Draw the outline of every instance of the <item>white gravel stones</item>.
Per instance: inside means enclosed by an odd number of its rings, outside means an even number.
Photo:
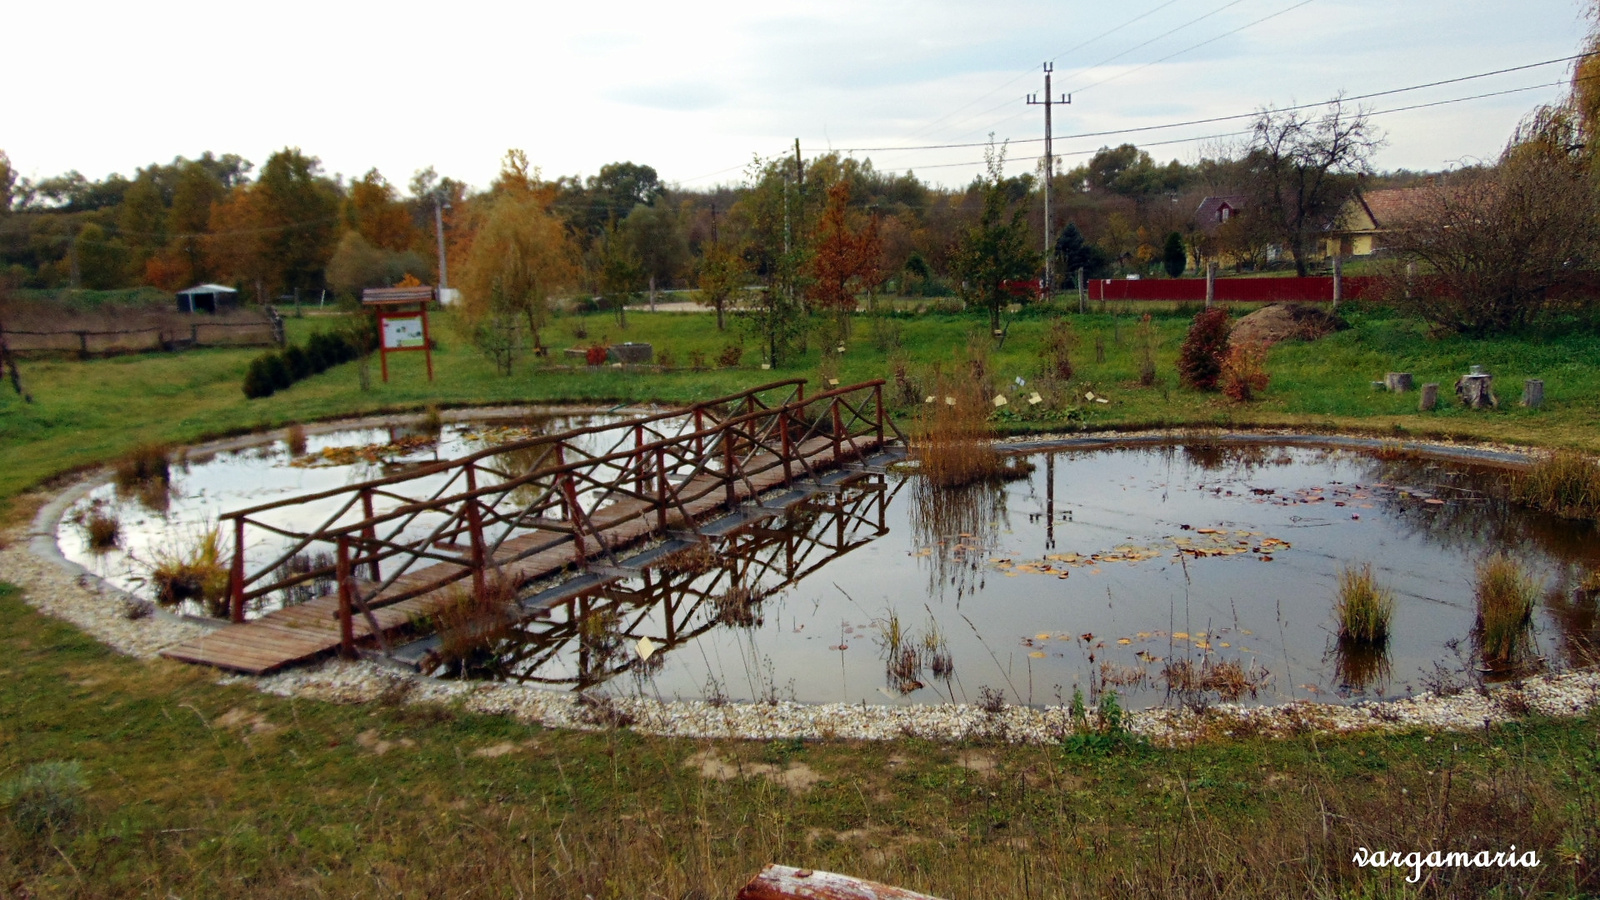
[[[246,684],[271,694],[346,703],[402,698],[404,702],[454,705],[466,711],[507,716],[548,727],[594,729],[626,720],[635,730],[656,735],[699,738],[888,740],[909,736],[938,741],[988,740],[1021,743],[1054,743],[1073,733],[1067,709],[1008,706],[992,713],[971,705],[872,705],[674,701],[618,697],[597,706],[584,704],[573,694],[503,683],[444,681],[402,673],[376,663],[332,661],[267,677],[222,676],[222,684]],[[1448,697],[1425,693],[1403,700],[1347,706],[1302,702],[1271,707],[1215,706],[1200,711],[1166,708],[1128,713],[1126,727],[1158,743],[1178,743],[1207,738],[1430,728],[1465,731],[1533,712],[1551,716],[1577,715],[1600,703],[1600,672],[1584,671],[1530,678],[1519,687],[1501,686],[1484,692],[1470,689]],[[53,539],[62,510],[97,480],[93,475],[54,497],[28,528],[5,535],[0,557],[0,579],[22,585],[27,603],[46,614],[67,621],[116,650],[140,658],[151,658],[163,647],[186,641],[206,628],[159,611],[139,619],[127,619],[123,594],[61,557]]]

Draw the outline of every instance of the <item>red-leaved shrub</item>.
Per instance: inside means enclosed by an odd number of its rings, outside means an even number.
[[[1222,368],[1223,360],[1228,350],[1229,323],[1227,309],[1215,307],[1201,311],[1196,315],[1181,347],[1178,362],[1179,376],[1183,383],[1198,390],[1215,390]]]
[[[1249,402],[1267,387],[1270,377],[1265,368],[1266,350],[1259,344],[1251,341],[1231,346],[1223,360],[1219,378],[1223,393],[1236,402]]]

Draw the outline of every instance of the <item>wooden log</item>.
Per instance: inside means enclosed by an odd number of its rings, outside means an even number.
[[[1521,405],[1528,408],[1538,408],[1542,406],[1544,391],[1544,382],[1539,379],[1526,379],[1524,385]]]
[[[1434,410],[1437,406],[1439,385],[1436,383],[1425,383],[1421,389],[1421,395],[1419,401],[1419,411],[1425,412]]]
[[[737,900],[936,900],[927,895],[834,873],[770,864],[737,893]]]
[[[1492,390],[1492,374],[1469,374],[1458,379],[1455,389],[1458,397],[1468,408],[1475,409],[1498,408],[1498,402]]]
[[[1411,373],[1396,373],[1392,372],[1385,375],[1385,383],[1388,390],[1395,393],[1407,392],[1413,388],[1413,379]]]

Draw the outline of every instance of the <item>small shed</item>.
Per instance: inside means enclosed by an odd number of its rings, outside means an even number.
[[[233,288],[214,284],[203,284],[177,292],[177,310],[182,313],[217,313],[237,308],[239,292]]]

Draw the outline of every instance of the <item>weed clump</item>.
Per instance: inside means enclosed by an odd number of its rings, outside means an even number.
[[[1071,357],[1080,341],[1069,320],[1059,317],[1051,321],[1043,340],[1040,353],[1044,372],[1046,376],[1062,382],[1070,382],[1074,376],[1075,372]]]
[[[1559,451],[1534,464],[1513,483],[1513,493],[1516,501],[1564,518],[1577,519],[1600,519],[1600,462],[1576,452]]]
[[[121,522],[115,512],[108,513],[98,506],[89,511],[83,522],[83,526],[90,549],[96,552],[103,552],[111,549],[119,543],[121,535]]]
[[[1387,641],[1395,606],[1393,591],[1378,585],[1369,562],[1359,567],[1346,567],[1337,574],[1338,593],[1335,605],[1339,639],[1363,644],[1380,645]]]
[[[80,821],[84,812],[83,796],[87,788],[81,765],[75,761],[50,761],[31,765],[20,775],[0,784],[0,806],[5,809],[15,829],[24,836],[35,839],[74,829]]]
[[[432,616],[440,639],[437,662],[450,670],[466,671],[486,665],[491,659],[494,647],[510,636],[513,620],[511,609],[516,600],[516,590],[509,578],[499,576],[485,579],[483,590],[479,591],[462,582],[452,587],[446,601]]]
[[[1518,561],[1501,553],[1495,553],[1479,563],[1476,570],[1475,598],[1477,611],[1473,634],[1482,662],[1489,668],[1501,668],[1515,664],[1522,658],[1530,643],[1533,614],[1540,588]]]
[[[666,557],[655,568],[666,574],[698,576],[717,568],[723,564],[723,558],[708,541],[699,541]]]
[[[287,428],[285,434],[285,443],[288,451],[292,457],[303,456],[307,450],[307,435],[303,425],[296,423]]]
[[[1180,349],[1178,363],[1179,376],[1184,384],[1197,390],[1210,391],[1216,389],[1228,349],[1229,327],[1227,310],[1219,307],[1203,310],[1196,315]]]
[[[1150,316],[1147,312],[1141,317],[1136,334],[1136,352],[1139,365],[1139,383],[1148,388],[1156,383],[1157,373],[1154,355],[1155,345],[1155,327]],[[1103,347],[1100,347],[1099,359],[1103,362]]]
[[[1265,367],[1266,349],[1257,343],[1241,343],[1230,346],[1221,363],[1219,379],[1222,392],[1235,402],[1252,402],[1267,386],[1271,377]]]
[[[144,486],[156,483],[168,483],[170,479],[170,461],[167,449],[161,445],[147,444],[140,446],[117,462],[115,469],[115,480],[118,487],[129,488]]]
[[[973,382],[958,382],[941,378],[936,382],[931,402],[926,402],[912,427],[911,446],[920,461],[920,471],[927,483],[942,488],[1023,477],[1032,469],[1028,466],[1009,461],[993,448],[994,429],[989,420],[989,400]]]
[[[751,628],[763,624],[763,619],[760,614],[760,606],[766,599],[766,593],[758,588],[753,588],[739,583],[712,598],[712,602],[717,621],[722,624],[742,628]]]
[[[187,600],[197,600],[203,603],[211,616],[220,617],[226,614],[230,573],[221,556],[221,532],[213,529],[202,534],[186,547],[170,548],[157,551],[151,569],[151,581],[156,589],[158,601],[165,604],[175,604]]]

